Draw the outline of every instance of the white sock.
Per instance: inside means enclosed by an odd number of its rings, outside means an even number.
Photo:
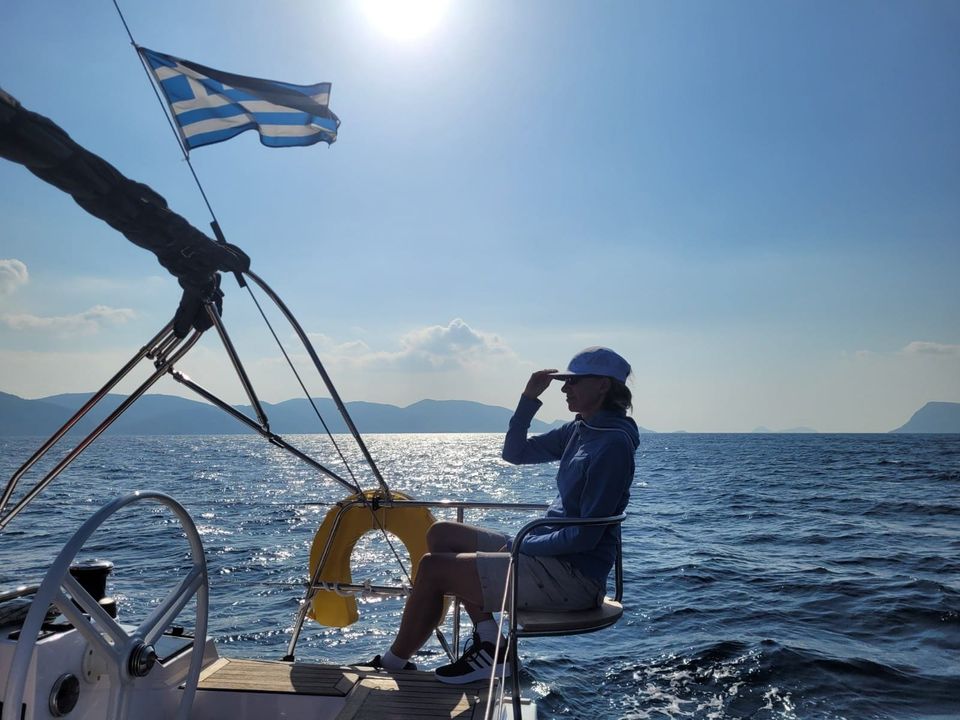
[[[408,659],[398,657],[388,650],[381,656],[381,664],[384,669],[391,671],[402,670],[408,661]]]
[[[498,625],[496,621],[492,619],[488,619],[480,621],[474,628],[482,642],[488,642],[495,645],[500,634]]]

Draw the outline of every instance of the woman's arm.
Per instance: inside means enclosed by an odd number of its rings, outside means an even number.
[[[566,426],[532,437],[528,437],[528,430],[534,415],[543,404],[538,398],[550,384],[555,369],[545,369],[532,373],[513,416],[510,421],[502,452],[502,458],[513,464],[525,464],[549,462],[559,460],[566,445],[570,433]]]
[[[503,445],[502,458],[513,464],[526,464],[550,462],[560,459],[569,437],[568,424],[542,434],[528,437],[528,430],[534,415],[542,404],[539,400],[522,395],[515,412],[510,421]]]

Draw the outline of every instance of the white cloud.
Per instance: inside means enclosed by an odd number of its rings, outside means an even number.
[[[853,352],[853,357],[860,359],[872,359],[884,357],[923,356],[960,357],[960,345],[923,341],[912,341],[901,349],[892,351],[888,350],[881,351],[861,349]],[[846,357],[848,353],[842,352],[842,356]]]
[[[17,331],[29,331],[33,330],[64,335],[86,335],[96,333],[102,326],[123,324],[135,317],[134,310],[126,308],[112,308],[102,305],[97,305],[83,312],[72,315],[60,316],[40,316],[29,314],[0,314],[0,324]]]
[[[475,330],[457,317],[446,326],[435,325],[411,331],[401,338],[401,349],[394,352],[373,352],[356,356],[362,365],[375,370],[396,370],[418,372],[441,371],[478,368],[495,361],[513,357],[514,353],[499,336]]]
[[[0,295],[8,295],[13,293],[21,286],[26,284],[29,280],[29,274],[26,266],[21,260],[12,259],[0,259]]]
[[[397,339],[394,346],[370,345],[358,339],[349,341],[319,334],[311,334],[310,338],[342,397],[347,400],[364,400],[404,405],[424,399],[463,399],[498,405],[511,405],[523,386],[533,365],[521,360],[499,335],[475,329],[457,317],[444,325],[434,325],[413,329]],[[271,384],[270,389],[264,388],[264,397],[286,399],[298,394],[291,384],[287,390],[279,390],[284,373],[277,372],[277,365],[283,361],[273,357],[264,357],[249,367],[258,383],[262,379]],[[310,363],[305,354],[299,350],[290,357],[303,375],[312,394],[323,394],[323,390],[311,379]]]
[[[339,343],[333,338],[327,335],[320,333],[308,333],[307,335],[315,349],[319,352],[339,357],[343,356],[350,357],[355,357],[362,356],[370,352],[369,346],[364,342],[360,340],[350,341]]]
[[[903,348],[902,353],[910,355],[933,355],[960,356],[960,345],[954,345],[923,341],[913,341]]]

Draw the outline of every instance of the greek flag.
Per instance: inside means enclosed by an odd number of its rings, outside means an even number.
[[[331,83],[322,83],[306,86],[229,74],[141,47],[139,52],[152,72],[171,109],[185,147],[190,149],[227,140],[247,130],[256,129],[263,144],[270,147],[304,146],[323,141],[332,144],[336,139],[339,120],[328,108]]]

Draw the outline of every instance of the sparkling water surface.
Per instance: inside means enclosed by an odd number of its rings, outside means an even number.
[[[521,643],[525,683],[538,699],[541,718],[960,718],[960,437],[893,435],[670,435],[642,435],[625,539],[625,617],[614,629],[572,638],[527,640]],[[0,535],[0,587],[40,581],[46,567],[79,525],[108,500],[136,489],[165,491],[186,506],[202,534],[210,570],[210,631],[225,656],[277,659],[284,655],[306,575],[310,542],[330,504],[349,491],[253,436],[105,437],[93,446]],[[366,441],[392,488],[422,499],[546,502],[553,498],[555,465],[514,467],[498,459],[502,435],[371,435]],[[189,552],[176,518],[155,504],[126,507],[90,540],[80,557],[110,558],[116,565],[107,590],[118,599],[121,617],[136,622],[178,581]],[[322,628],[308,621],[298,647],[298,659],[346,663],[365,661],[389,646],[403,605],[400,599],[362,601],[359,622],[345,629]],[[395,585],[404,578],[389,544],[371,533],[357,545],[353,579]],[[38,438],[0,438],[0,469],[6,478],[41,444]],[[299,435],[290,439],[342,474],[347,474],[325,437]],[[532,514],[477,512],[467,520],[515,531]],[[445,657],[433,640],[415,660],[423,667],[434,667]],[[375,484],[354,456],[347,455],[363,487]]]

